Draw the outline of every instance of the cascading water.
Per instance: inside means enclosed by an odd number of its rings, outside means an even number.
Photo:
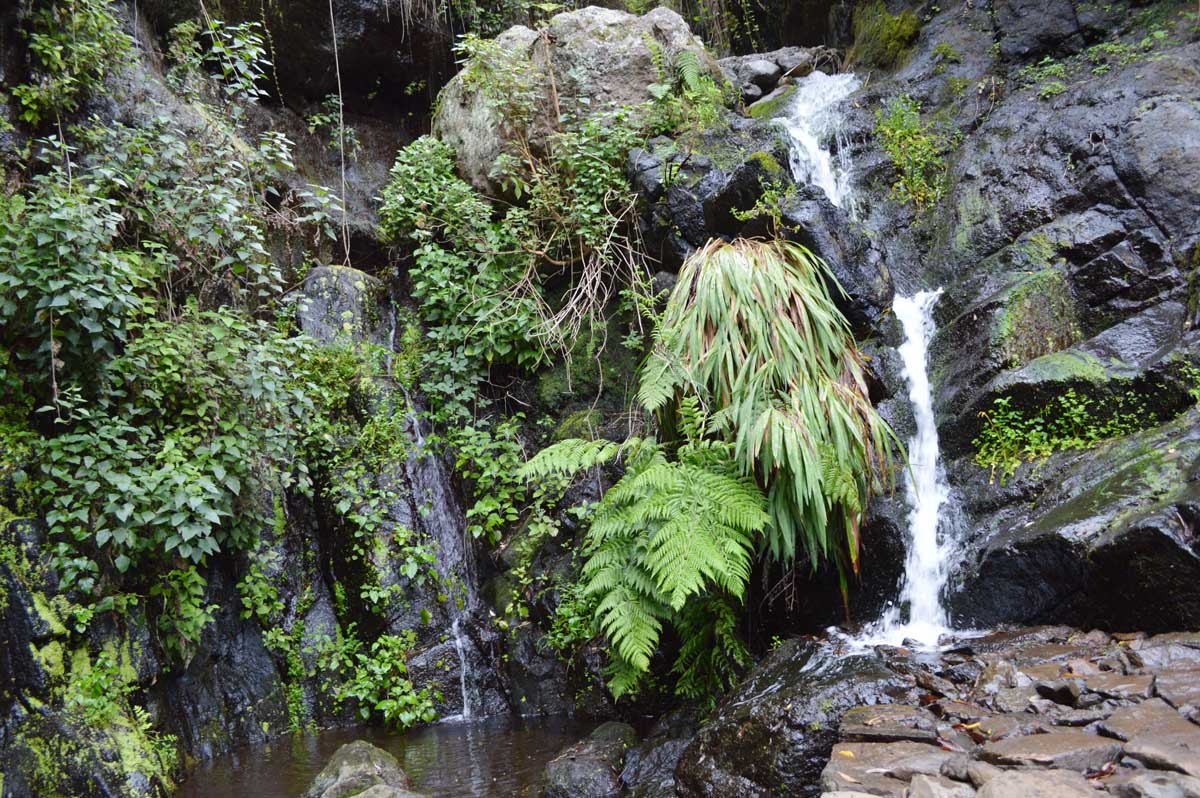
[[[848,142],[843,131],[838,106],[862,85],[862,80],[852,73],[828,75],[818,70],[797,82],[782,123],[790,138],[790,167],[794,180],[800,185],[811,184],[820,187],[834,204],[855,216],[854,198],[851,185],[851,167]],[[828,148],[831,141],[837,143],[836,154]]]
[[[940,635],[949,631],[946,613],[941,603],[941,594],[946,582],[951,549],[949,542],[938,534],[941,511],[950,494],[941,465],[938,436],[927,369],[928,345],[935,329],[932,311],[941,293],[940,289],[918,293],[911,297],[895,297],[893,309],[903,328],[905,339],[899,350],[915,419],[916,432],[907,444],[911,478],[906,480],[910,510],[908,518],[908,549],[900,606],[894,606],[866,633],[872,642],[897,644],[908,638],[927,645],[935,645]],[[907,618],[902,617],[902,609],[907,606]]]

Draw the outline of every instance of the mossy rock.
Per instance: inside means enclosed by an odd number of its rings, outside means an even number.
[[[747,114],[756,119],[766,119],[778,116],[783,113],[796,90],[795,84],[789,84],[778,88],[765,97],[750,105],[747,109]]]
[[[1002,307],[995,316],[993,328],[993,342],[1007,367],[1019,367],[1046,355],[1066,349],[1082,340],[1082,332],[1077,305],[1065,275],[1056,268],[1046,268],[1018,276],[1006,295]]]
[[[597,431],[603,422],[603,415],[596,409],[583,409],[572,413],[562,420],[552,434],[552,440],[556,442],[572,438],[589,439],[594,439]]]
[[[917,14],[910,9],[905,9],[898,14],[891,14],[882,0],[859,7],[854,13],[854,42],[852,50],[852,60],[859,65],[887,69],[897,65],[907,57],[920,31],[921,24]]]

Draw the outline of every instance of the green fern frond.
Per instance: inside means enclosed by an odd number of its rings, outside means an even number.
[[[520,472],[520,476],[525,479],[536,479],[551,476],[561,476],[568,477],[611,461],[621,452],[622,445],[606,440],[567,439],[543,449],[527,462]]]
[[[680,83],[684,89],[695,92],[701,90],[702,70],[698,53],[693,50],[682,50],[675,55],[675,67]]]

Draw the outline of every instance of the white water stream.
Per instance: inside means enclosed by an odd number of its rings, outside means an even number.
[[[793,177],[799,185],[811,184],[822,188],[833,204],[846,210],[852,217],[856,216],[851,181],[850,149],[841,124],[843,118],[838,106],[863,84],[861,79],[852,73],[828,75],[818,70],[798,81],[789,102],[787,114],[781,121],[791,141],[790,166]],[[830,142],[837,143],[836,154],[830,150]]]
[[[936,329],[931,313],[942,291],[936,290],[894,299],[893,310],[903,328],[905,339],[899,349],[917,430],[908,443],[910,473],[904,476],[909,504],[905,572],[900,600],[867,628],[855,642],[862,645],[899,644],[908,639],[927,645],[936,645],[940,636],[950,631],[941,596],[946,584],[953,547],[939,529],[942,511],[950,495],[942,467],[927,366],[929,343]],[[817,71],[798,81],[783,124],[791,140],[790,167],[796,183],[819,186],[834,204],[856,216],[849,143],[844,131],[843,103],[863,82],[851,73],[828,75]]]
[[[907,444],[911,478],[905,480],[910,508],[908,519],[908,548],[903,586],[899,606],[893,606],[866,632],[871,642],[898,644],[908,639],[935,646],[940,635],[949,631],[946,613],[941,603],[941,595],[948,575],[951,547],[939,531],[941,511],[950,494],[941,464],[938,436],[927,369],[928,346],[935,329],[932,310],[941,294],[939,290],[922,292],[910,297],[895,297],[893,309],[904,330],[905,341],[899,348],[917,430]]]

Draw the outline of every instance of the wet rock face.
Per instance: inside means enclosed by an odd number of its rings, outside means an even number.
[[[306,793],[304,798],[352,798],[356,796],[368,796],[372,798],[421,798],[411,791],[412,781],[402,769],[394,756],[364,741],[355,741],[339,748],[327,764],[316,777]]]
[[[338,93],[338,72],[335,68],[335,38],[342,90],[351,100],[379,91],[394,100],[404,97],[406,87],[425,81],[437,87],[454,71],[450,48],[453,37],[442,16],[429,10],[433,6],[391,3],[387,0],[334,0],[332,14],[328,0],[293,0],[285,5],[263,7],[237,2],[219,3],[208,11],[228,23],[265,22],[270,39],[270,55],[286,102],[320,101],[325,96]],[[139,7],[161,35],[183,20],[202,18],[199,0],[146,0]]]
[[[646,149],[632,150],[627,173],[646,204],[642,235],[648,250],[668,269],[674,272],[691,253],[713,238],[770,237],[774,232],[765,218],[744,218],[770,186],[782,187],[786,195],[781,204],[780,235],[801,244],[825,261],[845,294],[831,287],[831,293],[859,338],[877,331],[894,295],[891,277],[878,249],[853,224],[845,211],[833,205],[819,188],[793,185],[789,167],[789,148],[782,128],[770,121],[730,117],[729,129],[709,132],[684,147],[664,136],[653,140]]]
[[[859,704],[893,703],[916,697],[916,684],[911,675],[888,668],[885,657],[877,654],[844,655],[813,642],[789,641],[782,644],[725,699],[683,753],[676,770],[678,794],[684,798],[765,798],[779,794],[813,795],[830,748],[837,739],[837,725],[844,712]]]

